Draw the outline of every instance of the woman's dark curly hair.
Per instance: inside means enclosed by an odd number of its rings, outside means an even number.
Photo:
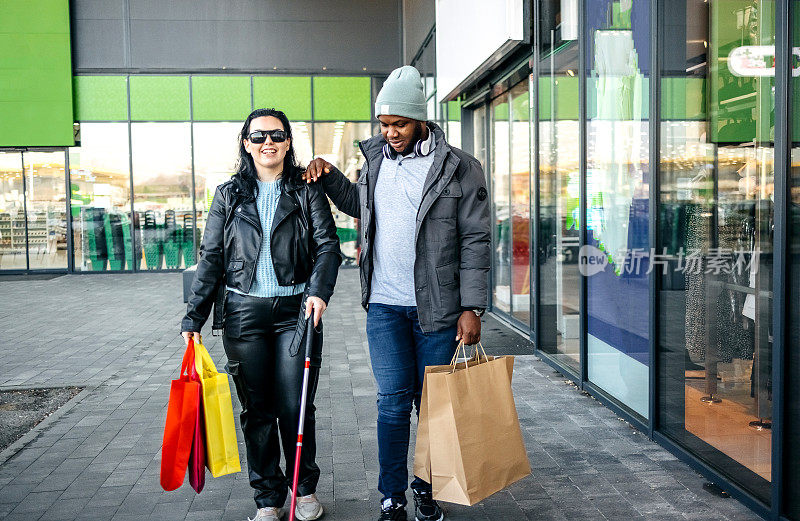
[[[252,111],[245,121],[239,136],[239,155],[236,166],[236,172],[233,178],[237,186],[248,196],[254,197],[257,192],[257,173],[252,156],[245,150],[244,141],[248,137],[252,120],[260,117],[271,116],[280,120],[289,139],[291,139],[289,148],[284,159],[283,172],[281,178],[283,183],[292,183],[297,184],[302,183],[302,174],[304,170],[298,163],[296,157],[291,127],[288,119],[284,112],[273,108],[263,108]]]

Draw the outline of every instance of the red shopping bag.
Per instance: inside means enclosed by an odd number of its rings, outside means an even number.
[[[188,465],[196,428],[200,403],[201,387],[199,383],[192,381],[190,372],[195,365],[194,360],[194,342],[190,340],[183,357],[180,376],[177,380],[172,380],[163,440],[160,479],[161,487],[167,491],[175,490],[182,485]]]
[[[198,493],[202,491],[205,481],[206,451],[205,440],[205,423],[203,402],[201,393],[199,401],[198,411],[196,418],[195,427],[189,462],[189,482],[193,489]],[[201,379],[196,369],[196,364],[192,363],[190,370],[190,377],[192,381],[201,385]],[[190,339],[189,343],[193,344],[193,339]]]

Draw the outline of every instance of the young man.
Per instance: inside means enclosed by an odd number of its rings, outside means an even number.
[[[392,72],[377,97],[375,109],[381,124],[381,134],[359,143],[366,160],[360,179],[353,184],[334,167],[319,157],[311,162],[305,175],[309,181],[320,179],[326,193],[342,212],[360,219],[363,234],[360,268],[363,306],[367,309],[367,333],[372,367],[378,390],[379,491],[383,494],[380,521],[406,520],[407,461],[412,403],[419,410],[425,366],[449,363],[459,340],[471,345],[480,341],[481,317],[488,302],[488,274],[490,262],[490,220],[484,173],[477,159],[448,144],[440,127],[427,120],[426,103],[419,72],[412,66],[404,66]],[[412,483],[417,521],[436,521],[444,519],[444,513],[432,497],[431,485],[417,477]]]

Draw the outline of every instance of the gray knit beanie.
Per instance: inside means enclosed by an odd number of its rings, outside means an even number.
[[[401,116],[416,120],[427,121],[427,106],[419,71],[414,66],[404,66],[392,71],[376,98],[375,111],[376,116],[387,115]]]

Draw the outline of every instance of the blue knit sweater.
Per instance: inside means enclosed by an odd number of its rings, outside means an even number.
[[[270,242],[270,232],[281,192],[281,181],[265,182],[258,180],[258,193],[256,197],[256,203],[262,229],[262,244],[257,262],[254,280],[248,295],[259,297],[271,297],[296,295],[303,292],[305,288],[305,283],[289,286],[280,286],[277,280],[271,255]],[[241,292],[229,287],[229,290],[242,294]]]

